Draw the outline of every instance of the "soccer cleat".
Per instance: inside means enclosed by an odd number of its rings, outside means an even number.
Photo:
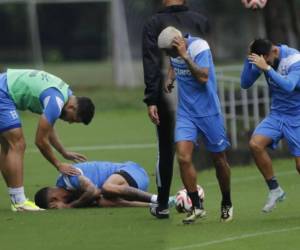
[[[265,205],[262,210],[262,211],[267,213],[272,211],[275,207],[277,202],[281,202],[282,201],[286,198],[286,194],[285,193],[282,189],[283,188],[279,187],[275,189],[270,191],[268,195],[267,201]]]
[[[154,216],[159,219],[168,219],[169,217],[169,209],[165,208],[167,209],[161,209],[161,208],[156,206],[152,206],[151,208],[150,206],[150,213]]]
[[[203,209],[193,208],[195,209],[191,209],[193,210],[186,215],[188,216],[181,221],[185,224],[189,224],[194,223],[197,219],[202,218],[206,215],[206,211]]]
[[[168,207],[171,208],[175,207],[176,205],[176,197],[174,196],[170,196],[168,202]]]
[[[222,205],[221,208],[221,219],[220,217],[221,222],[228,222],[232,220],[233,218],[233,206],[229,205]]]
[[[43,211],[44,209],[39,208],[35,203],[30,201],[30,200],[27,199],[27,200],[22,203],[16,204],[12,204],[11,207],[12,211],[17,212],[28,211],[32,212],[39,211]]]

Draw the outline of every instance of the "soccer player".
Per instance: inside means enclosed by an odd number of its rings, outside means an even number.
[[[93,117],[94,113],[94,106],[91,100],[86,97],[77,97],[73,95],[68,85],[64,81],[57,77],[44,71],[15,69],[8,69],[6,73],[0,74],[0,132],[1,154],[1,162],[0,169],[8,187],[8,192],[12,203],[11,207],[13,211],[39,211],[40,209],[32,202],[25,197],[23,185],[23,161],[25,149],[25,140],[23,134],[21,122],[17,110],[29,110],[34,113],[40,114],[35,140],[36,145],[47,160],[51,163],[62,173],[75,175],[79,172],[68,163],[64,163],[57,159],[52,149],[53,146],[65,159],[75,161],[85,161],[86,157],[77,153],[67,151],[62,145],[54,128],[55,122],[59,118],[70,123],[76,122],[79,123],[89,124]]]
[[[101,161],[96,161],[94,162],[87,162],[75,164],[74,167],[79,170],[81,174],[76,176],[64,175],[60,175],[57,180],[55,188],[47,187],[40,189],[35,196],[35,201],[38,206],[46,209],[49,208],[75,208],[94,205],[97,205],[101,207],[122,206],[149,206],[149,203],[157,204],[157,196],[146,192],[149,185],[149,179],[148,175],[144,169],[136,163],[132,162],[117,163]]]
[[[230,169],[226,158],[225,151],[230,144],[227,138],[219,101],[217,94],[217,85],[215,72],[211,52],[208,43],[204,40],[200,38],[187,35],[183,37],[181,32],[177,29],[173,27],[168,27],[161,32],[158,38],[158,47],[165,51],[170,57],[170,62],[172,67],[168,75],[170,77],[175,75],[178,86],[178,102],[176,122],[175,137],[177,156],[182,180],[185,187],[192,202],[193,208],[191,212],[183,221],[183,223],[192,223],[198,218],[205,216],[205,211],[198,196],[197,187],[197,173],[192,161],[192,156],[198,137],[202,137],[207,150],[211,153],[220,187],[222,193],[221,212],[221,221],[230,221],[233,217],[233,208],[230,195]],[[171,84],[174,80],[172,77],[167,83]]]
[[[164,8],[154,15],[145,23],[143,33],[143,62],[145,85],[146,85],[144,101],[148,108],[148,114],[150,119],[156,126],[158,141],[158,157],[156,173],[156,178],[159,206],[150,210],[151,214],[160,219],[169,218],[168,201],[173,172],[174,149],[174,132],[175,108],[170,99],[164,94],[163,87],[164,78],[162,73],[163,69],[163,62],[161,54],[157,44],[158,37],[161,31],[168,26],[171,25],[187,32],[203,36],[208,33],[208,19],[196,11],[190,10],[186,4],[186,0],[161,0]]]
[[[257,166],[264,178],[269,189],[267,200],[262,210],[264,212],[270,212],[275,207],[276,202],[284,200],[286,194],[279,185],[273,170],[271,159],[266,149],[268,147],[275,149],[279,141],[284,137],[288,144],[290,153],[295,157],[296,169],[300,174],[300,53],[295,49],[291,48],[286,45],[276,45],[267,39],[256,39],[251,44],[249,48],[249,52],[244,64],[244,68],[241,75],[241,87],[245,89],[249,89],[263,72],[269,88],[271,99],[271,103],[270,112],[267,116],[256,128],[249,143],[251,151]]]

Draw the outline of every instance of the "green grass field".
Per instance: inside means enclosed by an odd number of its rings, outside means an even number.
[[[206,191],[205,207],[208,213],[207,218],[194,225],[181,225],[182,215],[172,209],[171,220],[159,221],[149,215],[148,209],[141,208],[85,209],[54,211],[48,211],[37,213],[14,213],[9,210],[9,201],[4,181],[0,179],[0,250],[15,250],[22,249],[26,250],[81,249],[87,250],[92,249],[163,249],[170,250],[193,249],[249,249],[253,250],[280,249],[298,249],[300,227],[299,178],[296,173],[292,159],[276,161],[274,164],[281,184],[287,193],[287,198],[272,214],[262,214],[260,210],[266,197],[267,191],[262,179],[254,166],[244,167],[233,167],[232,172],[232,192],[235,210],[234,221],[223,225],[219,221],[219,210],[220,196],[213,170],[200,172],[199,181]],[[114,161],[133,160],[143,165],[148,171],[151,177],[151,184],[150,191],[155,192],[154,170],[156,161],[155,132],[154,128],[148,121],[145,111],[141,109],[123,110],[114,109],[109,112],[98,112],[92,125],[86,127],[82,125],[71,125],[58,122],[57,129],[65,146],[69,148],[80,147],[80,152],[86,154],[90,160],[109,160]],[[36,190],[43,186],[54,184],[57,172],[40,154],[35,151],[34,138],[37,116],[26,113],[22,115],[27,144],[27,151],[25,161],[25,184],[27,195],[32,199]],[[176,165],[172,189],[172,194],[182,187]]]

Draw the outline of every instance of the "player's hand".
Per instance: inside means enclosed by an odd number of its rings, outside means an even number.
[[[151,120],[155,125],[159,125],[160,123],[159,115],[158,114],[158,110],[156,105],[151,105],[149,106],[148,107],[148,115]]]
[[[181,58],[186,59],[188,57],[186,45],[185,39],[183,37],[179,37],[179,35],[177,38],[176,36],[172,42],[172,46],[175,47],[178,53]]]
[[[69,208],[69,205],[61,201],[56,201],[54,202],[50,202],[49,204],[49,208],[52,209],[58,209]]]
[[[71,164],[67,163],[60,163],[57,167],[58,171],[63,174],[73,176],[79,175],[81,174],[79,170],[73,167]]]
[[[266,61],[262,55],[260,56],[256,54],[253,53],[249,55],[248,58],[250,62],[251,63],[255,65],[260,69],[264,71],[266,71],[267,70],[269,65],[268,65]]]
[[[167,79],[164,84],[164,89],[165,93],[171,93],[174,87],[174,80],[172,79]]]
[[[70,160],[76,162],[82,162],[87,161],[87,159],[84,155],[74,152],[66,152],[63,156],[65,159]]]

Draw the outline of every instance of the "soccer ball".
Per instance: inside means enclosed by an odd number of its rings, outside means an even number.
[[[176,209],[179,213],[183,213],[188,212],[190,211],[192,207],[192,203],[187,193],[187,191],[186,189],[182,189],[178,191],[176,195]],[[198,193],[198,194],[201,201],[202,203],[204,200],[205,195],[204,190],[200,185],[197,185]]]
[[[260,9],[264,8],[267,3],[267,0],[242,0],[243,5],[247,8],[252,9]]]

